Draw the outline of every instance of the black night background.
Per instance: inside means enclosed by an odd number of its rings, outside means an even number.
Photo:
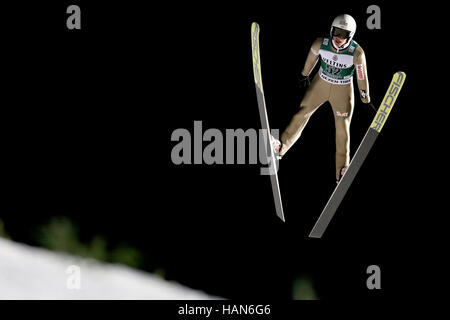
[[[68,2],[24,5],[10,26],[15,32],[5,35],[4,75],[8,80],[3,89],[9,98],[3,105],[3,197],[0,218],[11,240],[39,246],[39,227],[58,220],[78,227],[79,243],[89,243],[96,235],[105,241],[105,251],[124,245],[135,251],[133,266],[216,296],[232,299],[274,300],[311,299],[381,299],[424,294],[411,288],[427,287],[427,281],[415,279],[417,269],[429,276],[421,266],[431,260],[433,254],[422,246],[429,230],[420,206],[427,203],[428,218],[433,216],[435,202],[427,200],[425,178],[419,171],[429,165],[427,153],[416,150],[424,138],[419,130],[412,130],[422,107],[420,91],[422,71],[415,67],[417,50],[405,51],[414,35],[411,31],[412,15],[404,14],[400,5],[377,3],[381,9],[381,30],[369,30],[366,26],[368,2],[357,4],[310,2],[306,5],[216,2],[207,4],[188,2],[158,5],[151,3],[74,1],[82,8],[82,30],[68,30],[65,25]],[[286,218],[285,224],[276,217],[268,176],[259,175],[260,165],[250,164],[218,165],[176,165],[171,161],[172,132],[181,127],[193,132],[194,121],[202,121],[203,129],[260,129],[252,69],[250,30],[252,21],[259,22],[263,82],[271,127],[283,130],[298,107],[304,92],[298,85],[299,76],[313,39],[329,34],[332,18],[341,13],[350,13],[359,25],[355,37],[366,53],[371,94],[374,104],[379,105],[395,72],[402,71],[407,75],[406,82],[386,124],[322,239],[309,239],[308,235],[334,188],[335,127],[330,104],[325,104],[312,116],[302,136],[280,163],[279,177]],[[351,156],[355,152],[375,113],[364,109],[355,89],[355,107],[351,127]],[[378,264],[382,275],[382,290],[368,290],[366,268]]]

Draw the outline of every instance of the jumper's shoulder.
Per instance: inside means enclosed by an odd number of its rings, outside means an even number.
[[[357,57],[364,56],[365,54],[365,53],[362,47],[357,43],[356,42],[357,46],[356,47],[354,56]]]
[[[354,63],[357,64],[365,64],[366,59],[365,57],[365,53],[363,49],[360,45],[358,45],[355,50],[354,57]]]
[[[314,41],[314,43],[320,43],[321,44],[325,38],[323,37],[317,37]]]
[[[311,47],[311,51],[316,55],[320,54],[319,53],[319,51],[324,40],[324,38],[322,37],[317,37],[313,42]]]

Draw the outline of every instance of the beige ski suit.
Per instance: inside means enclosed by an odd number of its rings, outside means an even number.
[[[334,114],[336,133],[336,180],[340,180],[340,173],[342,168],[348,166],[350,161],[350,124],[352,116],[354,104],[353,81],[351,80],[346,84],[331,83],[326,81],[326,76],[321,76],[322,70],[320,70],[314,77],[301,102],[299,111],[295,114],[290,123],[281,136],[282,148],[279,155],[283,156],[298,139],[312,114],[325,102],[330,102]],[[366,61],[363,49],[358,45],[354,51],[353,58],[353,64],[355,68],[356,77],[361,99],[365,104],[370,102],[369,88],[367,74]],[[327,41],[322,38],[318,38],[313,43],[302,72],[302,76],[309,76],[312,70],[318,61],[321,54],[321,45]],[[337,54],[331,60],[338,60]],[[333,52],[338,53],[332,45]]]

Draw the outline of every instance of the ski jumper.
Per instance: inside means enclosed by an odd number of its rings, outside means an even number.
[[[282,148],[279,155],[283,156],[298,139],[312,114],[324,103],[328,101],[331,105],[334,114],[336,133],[336,180],[339,180],[341,169],[349,165],[350,159],[350,124],[354,105],[353,76],[356,71],[357,82],[361,100],[365,103],[370,102],[366,63],[364,52],[357,42],[352,40],[346,48],[338,51],[334,47],[330,37],[316,39],[312,45],[302,72],[302,76],[309,76],[316,64],[320,60],[320,67],[318,72],[314,77],[301,102],[299,111],[295,114],[290,123],[281,136]]]

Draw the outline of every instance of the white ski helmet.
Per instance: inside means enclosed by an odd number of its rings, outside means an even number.
[[[342,36],[348,39],[347,43],[344,46],[344,48],[348,46],[350,43],[356,31],[356,22],[353,17],[347,14],[343,14],[338,16],[333,20],[333,22],[331,27],[330,34],[331,38],[333,38],[333,35],[338,35],[342,37]]]

